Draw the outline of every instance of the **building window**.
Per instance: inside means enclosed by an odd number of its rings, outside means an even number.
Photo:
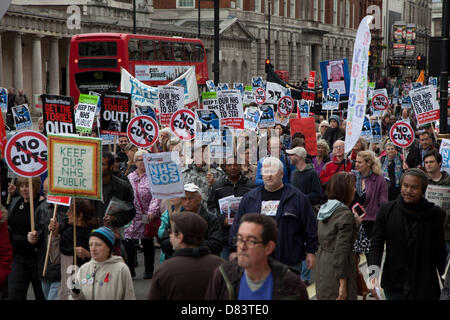
[[[314,9],[313,7],[314,11],[314,15],[313,19],[314,21],[318,21],[318,0],[314,0]]]
[[[287,4],[287,0],[284,0],[283,5],[284,3],[284,12],[283,16],[286,17],[288,16],[287,11],[287,6],[288,8]]]
[[[195,6],[194,0],[177,0],[177,8],[194,8]]]
[[[275,15],[279,15],[279,0],[273,0],[274,7],[273,14]]]
[[[325,0],[321,0],[321,5],[320,9],[321,15],[320,13],[321,18],[320,18],[322,23],[325,23]]]
[[[265,13],[267,13],[268,15],[269,11],[269,7],[268,0],[265,0],[265,4],[264,9]],[[270,11],[272,13],[273,13],[271,9]]]
[[[333,25],[337,25],[337,0],[333,0]]]
[[[255,0],[255,12],[259,12],[257,13],[261,12],[261,1],[263,0]]]
[[[352,10],[352,28],[355,28],[355,24],[356,26],[355,21],[356,17],[355,16],[355,6],[353,3]]]
[[[346,0],[346,6],[345,10],[346,14],[346,22],[345,27],[349,28],[350,26],[350,0]]]
[[[296,1],[297,0],[290,0],[290,16],[291,18],[295,18]]]
[[[243,0],[236,0],[236,9],[241,9],[242,11],[243,7]]]

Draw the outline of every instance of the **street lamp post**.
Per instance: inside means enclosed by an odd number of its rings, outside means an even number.
[[[200,1],[202,0],[198,0],[198,37],[199,39],[201,34],[200,21],[201,16],[200,5]]]
[[[443,63],[440,74],[440,127],[439,131],[444,134],[448,133],[447,117],[448,101],[448,77],[449,65],[448,50],[449,46],[450,30],[449,23],[450,25],[450,0],[443,0],[442,15],[442,37],[447,44],[446,45],[442,45],[440,54],[442,55],[443,59]]]
[[[136,0],[133,0],[133,34],[136,34]]]
[[[270,32],[271,14],[271,0],[269,0],[268,3],[268,37],[267,54],[267,59],[270,60],[270,48],[271,44],[270,39]]]
[[[220,4],[220,0],[214,0],[214,69],[214,81],[216,85],[220,82],[219,65],[219,20],[220,16],[219,14]]]

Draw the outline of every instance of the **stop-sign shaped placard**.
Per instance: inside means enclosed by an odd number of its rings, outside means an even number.
[[[127,130],[127,135],[131,143],[132,143],[138,147],[145,148],[150,147],[157,141],[158,135],[158,126],[156,122],[153,118],[149,116],[144,115],[133,118],[128,125]]]
[[[19,133],[12,137],[8,142],[5,149],[5,158],[8,165],[13,172],[24,177],[34,177],[43,174],[47,169],[47,138],[43,135],[35,131],[27,130]]]
[[[294,102],[292,98],[288,96],[285,96],[281,98],[278,103],[277,109],[280,114],[284,116],[288,116],[293,110],[294,106]]]
[[[413,129],[409,123],[400,121],[394,124],[391,128],[389,134],[391,140],[396,146],[400,147],[405,148],[411,145],[414,139],[414,133]]]
[[[172,132],[178,137],[183,140],[190,140],[194,139],[195,135],[195,114],[191,110],[187,109],[181,109],[174,113],[171,119],[170,124]]]
[[[387,109],[389,105],[389,101],[387,97],[383,94],[376,94],[372,99],[372,105],[375,109],[383,111]]]
[[[256,103],[260,104],[264,104],[264,103],[266,100],[266,94],[265,90],[261,88],[257,88],[255,92],[255,99]]]

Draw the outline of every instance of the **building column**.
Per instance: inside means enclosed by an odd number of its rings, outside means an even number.
[[[22,49],[22,37],[23,33],[15,33],[13,37],[13,86],[17,94],[19,90],[23,90],[23,72]]]
[[[303,70],[301,79],[305,78],[304,77],[308,78],[309,74],[309,72],[311,69],[311,45],[308,45],[304,44],[303,47],[304,48],[303,53]]]
[[[59,39],[57,38],[52,38],[51,40],[50,51],[50,57],[49,80],[49,93],[52,94],[59,95],[60,91],[60,87],[59,64]]]
[[[34,36],[32,40],[32,101],[32,107],[29,108],[33,113],[37,113],[37,110],[35,108],[36,103],[38,103],[37,99],[34,97],[38,97],[35,95],[41,95],[43,92],[42,64],[42,57],[41,42],[42,36]]]

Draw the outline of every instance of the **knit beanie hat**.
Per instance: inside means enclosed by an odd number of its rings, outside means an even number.
[[[336,115],[331,115],[329,118],[329,122],[331,122],[331,120],[335,120],[338,124],[339,127],[341,124],[340,118]]]
[[[99,228],[94,230],[90,233],[89,238],[92,236],[95,236],[103,240],[110,249],[113,250],[114,245],[115,241],[115,237],[114,233],[110,228],[106,227],[101,227]]]

